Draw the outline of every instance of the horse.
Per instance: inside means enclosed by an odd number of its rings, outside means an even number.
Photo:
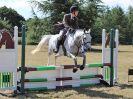
[[[73,68],[73,72],[76,72],[78,69],[77,61],[77,57],[83,57],[83,63],[80,67],[80,70],[83,70],[86,63],[86,52],[87,52],[90,47],[91,49],[91,38],[92,38],[90,34],[90,29],[87,31],[88,30],[78,29],[74,32],[76,33],[67,33],[66,38],[66,40],[64,42],[64,46],[66,50],[66,56],[67,56],[73,59],[75,64]],[[60,33],[55,35],[47,35],[43,36],[41,40],[37,46],[31,53],[34,54],[37,52],[41,50],[44,45],[48,45],[48,63],[47,65],[51,64],[50,63],[50,57],[54,52],[55,54],[55,64],[56,66],[56,61],[57,57],[64,55],[63,46],[60,46],[58,53],[55,53],[54,51],[56,48],[57,40],[61,39],[60,38],[60,36],[62,32],[61,30]]]
[[[4,29],[0,31],[0,49],[4,43],[6,49],[13,49],[14,47],[14,42],[13,38],[9,32],[6,30]]]

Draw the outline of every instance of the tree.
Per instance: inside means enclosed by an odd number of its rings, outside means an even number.
[[[80,18],[79,23],[81,23],[80,26],[82,28],[88,28],[86,29],[92,28],[92,27],[95,23],[96,19],[99,15],[99,13],[100,13],[102,9],[102,5],[99,5],[100,2],[101,4],[101,0],[81,0],[80,7],[80,13],[79,20]]]
[[[21,27],[22,26],[22,22],[26,20],[13,9],[9,8],[8,9],[5,5],[4,7],[1,7],[0,10],[0,16],[1,20],[5,20],[9,22],[9,25],[10,23],[12,27],[16,26]]]
[[[102,7],[102,6],[98,4],[101,3],[101,0],[51,0],[39,1],[41,2],[34,0],[30,1],[31,2],[32,8],[38,7],[37,8],[39,12],[40,10],[44,15],[45,17],[41,19],[38,18],[35,13],[33,8],[33,14],[35,16],[33,20],[27,21],[27,24],[28,28],[27,35],[28,40],[31,44],[32,43],[40,41],[37,39],[42,37],[41,36],[44,34],[50,33],[55,34],[56,32],[54,30],[53,25],[58,22],[62,22],[62,21],[64,14],[69,13],[70,13],[70,10],[69,10],[72,5],[74,5],[78,6],[80,11],[79,14],[79,27],[83,29],[84,28],[88,29],[92,27],[93,26],[95,22],[97,17],[98,17],[99,13],[100,12]],[[42,27],[41,25],[43,25],[43,29]],[[43,24],[41,23],[44,22]]]
[[[0,30],[5,28],[6,29],[11,30],[9,31],[13,31],[11,29],[11,24],[8,23],[10,22],[3,20],[0,19]]]
[[[49,25],[52,25],[58,22],[58,21],[62,21],[63,17],[65,13],[69,13],[69,10],[72,5],[76,5],[79,6],[80,13],[79,17],[79,21],[80,25],[79,23],[80,28],[86,28],[88,29],[94,25],[96,17],[98,16],[98,12],[100,11],[101,7],[102,6],[98,4],[101,3],[101,0],[50,0],[39,2],[35,0],[34,0],[30,2],[32,3],[30,4],[34,4],[32,5],[37,6],[38,10],[43,12],[44,14],[48,15],[49,19],[50,17],[50,22],[51,24]]]
[[[75,0],[51,0],[43,1],[39,2],[39,1],[34,0],[32,1],[31,2],[31,3],[33,7],[33,8],[37,7],[40,12],[41,10],[42,14],[43,12],[45,16],[44,19],[46,23],[49,23],[45,29],[44,27],[44,31],[49,31],[49,33],[56,34],[56,33],[53,26],[58,22],[62,22],[62,21],[64,14],[69,12],[69,9],[72,4],[74,1]],[[34,10],[33,11],[33,12],[35,16]]]
[[[35,44],[39,42],[42,36],[47,34],[51,32],[49,31],[50,29],[49,30],[50,26],[48,29],[47,25],[48,27],[49,23],[48,24],[49,20],[48,22],[49,18],[41,19],[40,19],[36,17],[35,17],[32,19],[27,20],[26,24],[27,28],[27,43],[30,44]]]
[[[108,33],[109,31],[110,33],[110,29],[112,28],[117,29],[119,29],[120,35],[120,42],[122,43],[126,43],[126,39],[128,34],[127,26],[128,28],[128,19],[126,15],[121,7],[117,6],[118,7],[115,7],[111,9],[109,7],[105,7],[104,11],[102,11],[104,12],[99,15],[101,16],[97,18],[94,26],[93,27],[95,35],[94,34],[95,42],[98,41],[98,42],[101,41],[101,35],[102,29],[106,29]]]
[[[128,9],[127,17],[128,19],[127,31],[126,40],[127,42],[131,42],[133,37],[133,27],[132,29],[133,25],[133,7],[130,6]]]
[[[120,34],[120,40],[122,43],[126,43],[127,28],[128,24],[128,20],[125,14],[124,13],[123,9],[121,7],[117,6],[118,7],[113,8],[110,13],[111,17],[110,15],[111,19],[110,17],[111,20],[108,22],[112,25],[111,26],[110,28],[119,29],[119,34],[120,32],[119,36]]]

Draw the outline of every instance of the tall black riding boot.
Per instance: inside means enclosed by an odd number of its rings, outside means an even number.
[[[63,35],[62,46],[64,52],[64,56],[67,56],[66,49],[64,45],[64,43],[66,39],[66,35]]]
[[[61,40],[57,40],[56,48],[57,49],[53,51],[56,53],[58,53],[60,45],[61,45]]]

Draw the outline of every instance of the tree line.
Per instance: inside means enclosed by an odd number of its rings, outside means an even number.
[[[120,35],[120,43],[125,44],[130,44],[133,37],[133,7],[129,7],[127,11],[125,11],[119,6],[117,6],[113,8],[109,8],[108,6],[104,6],[102,2],[103,1],[97,0],[53,0],[39,1],[33,0],[29,2],[33,8],[33,13],[34,17],[27,20],[25,20],[20,16],[17,15],[19,18],[12,20],[13,22],[11,22],[9,17],[5,17],[3,18],[1,13],[3,13],[5,12],[1,12],[1,8],[0,11],[0,27],[2,26],[1,24],[3,24],[9,28],[16,24],[20,26],[23,24],[26,24],[27,28],[27,40],[29,44],[34,44],[38,42],[41,39],[42,35],[49,34],[57,34],[54,27],[53,27],[57,22],[61,22],[63,18],[64,14],[69,13],[69,10],[70,6],[75,5],[79,7],[79,17],[78,15],[79,23],[79,27],[82,29],[87,28],[85,29],[90,29],[91,27],[92,42],[95,43],[99,43],[101,42],[101,38],[102,30],[103,28],[107,30],[106,32],[110,32],[110,28],[119,29]],[[34,11],[34,8],[37,7],[38,11],[41,11],[44,15],[44,17],[43,18],[39,18]],[[18,20],[16,19],[18,19],[20,23],[13,23],[17,21]],[[12,16],[12,14],[9,15]],[[6,18],[6,20],[3,19]]]

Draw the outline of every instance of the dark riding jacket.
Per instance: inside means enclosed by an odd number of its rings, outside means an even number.
[[[78,20],[77,17],[72,17],[71,14],[65,14],[63,19],[63,23],[65,27],[65,29],[70,29],[68,28],[74,29],[74,30],[79,28],[78,24]]]

